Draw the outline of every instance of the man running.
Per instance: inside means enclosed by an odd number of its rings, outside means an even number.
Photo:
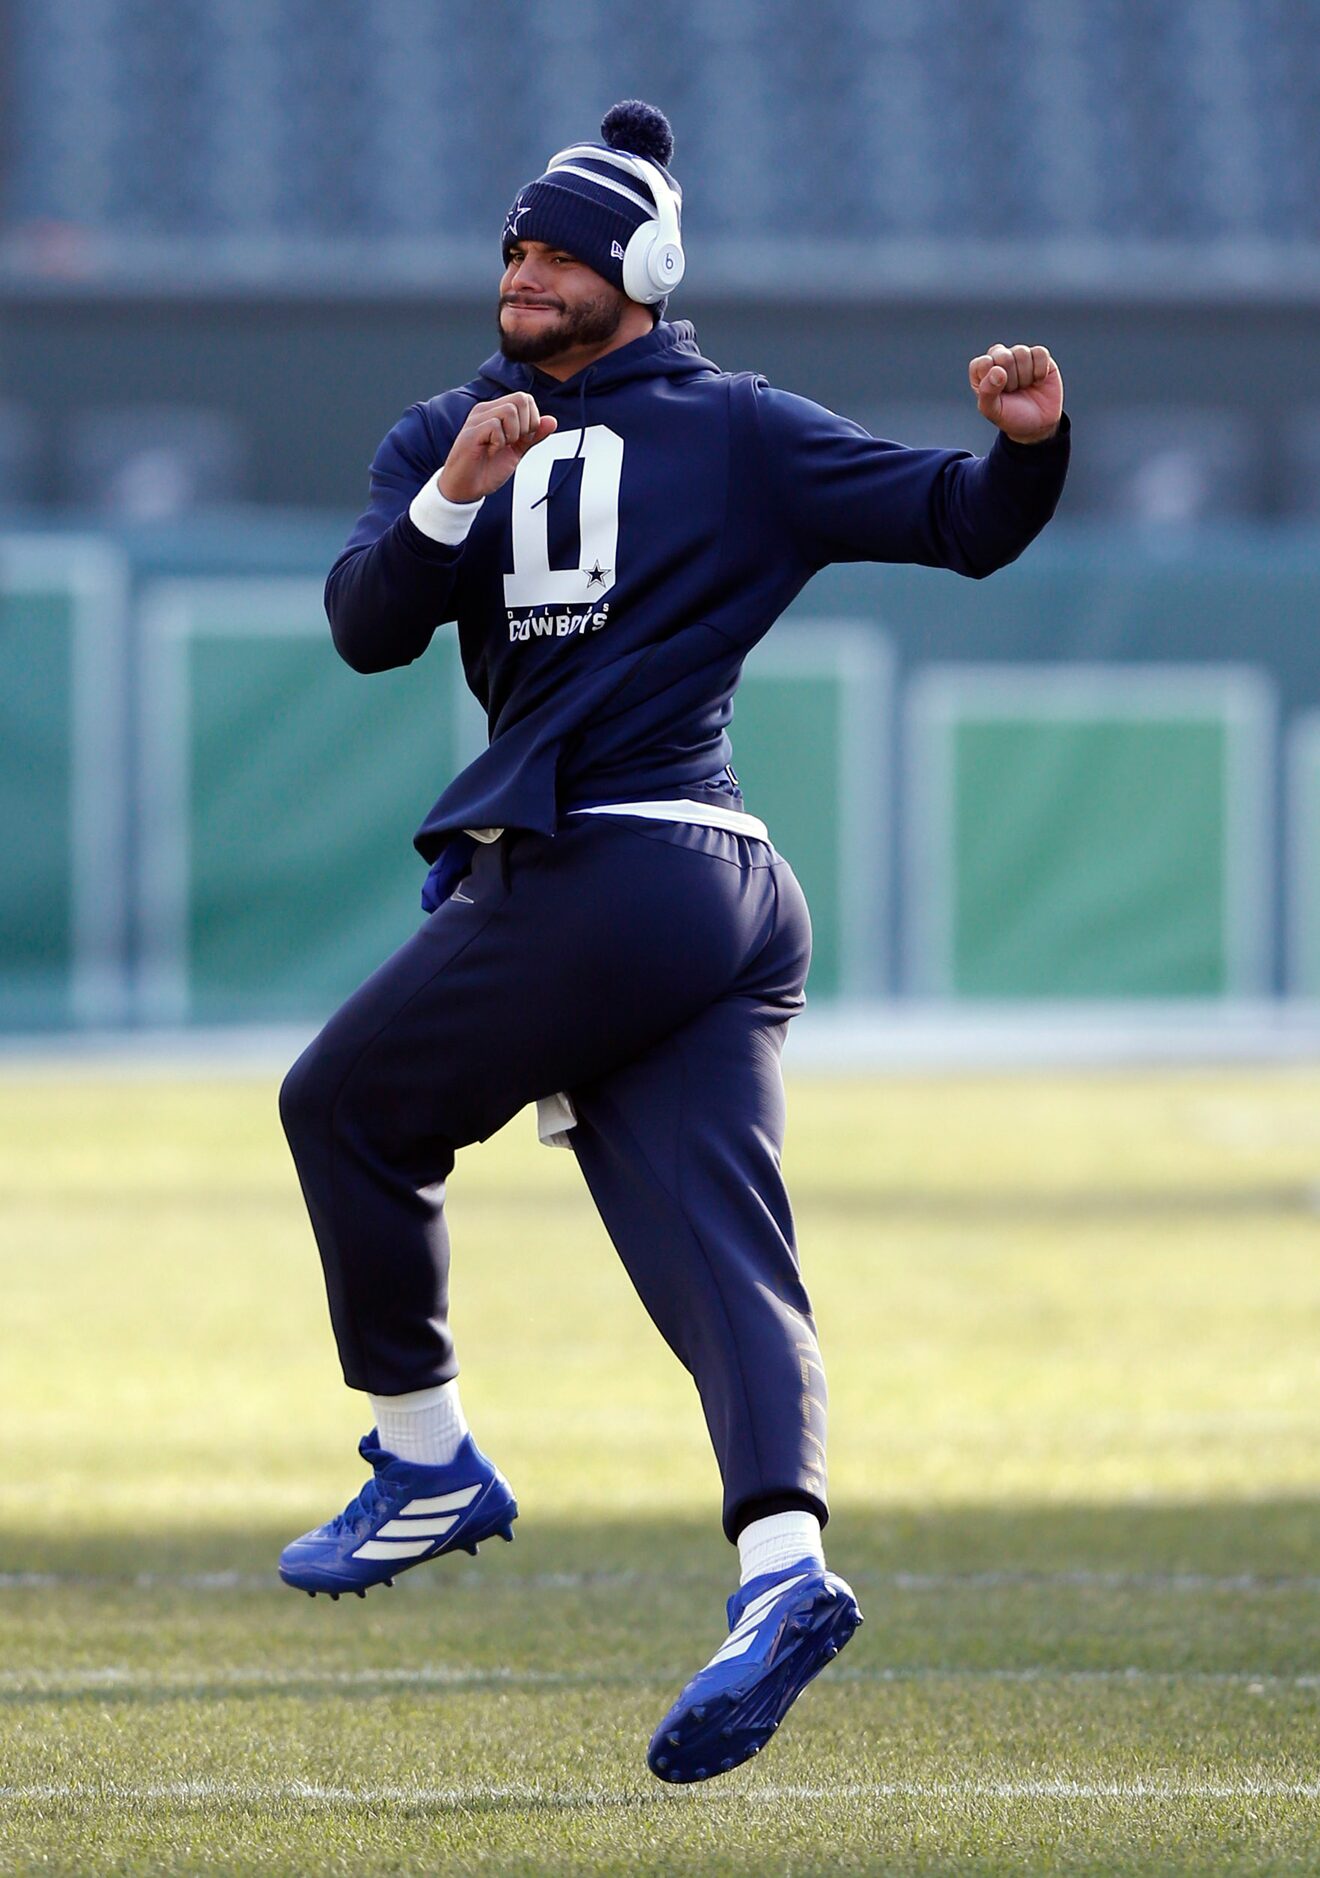
[[[727,1638],[657,1727],[647,1758],[662,1779],[703,1780],[756,1754],[796,1697],[862,1621],[852,1591],[824,1566],[826,1385],[781,1173],[783,1034],[803,1000],[811,933],[799,883],[740,797],[727,731],[743,660],[814,573],[832,561],[915,562],[981,578],[1017,557],[1054,512],[1069,455],[1059,371],[1043,346],[994,346],[969,364],[971,391],[998,434],[986,456],[898,447],[751,374],[727,375],[699,354],[691,327],[662,317],[685,266],[670,131],[661,113],[634,100],[606,115],[600,140],[562,150],[512,204],[504,225],[498,352],[469,384],[411,407],[376,454],[369,505],[328,578],[327,607],[337,650],[362,673],[409,664],[444,623],[456,621],[466,678],[489,715],[489,747],[447,787],[419,831],[428,919],[332,1018],[286,1078],[280,1105],[321,1254],[345,1381],[369,1395],[376,1428],[360,1444],[373,1476],[344,1513],[285,1548],[280,1575],[301,1590],[360,1593],[419,1563],[512,1531],[514,1494],[467,1431],[447,1315],[445,1188],[457,1153],[537,1101],[544,1135],[571,1145],[607,1229],[649,1314],[695,1382],[722,1474],[724,1531],[741,1555]]]

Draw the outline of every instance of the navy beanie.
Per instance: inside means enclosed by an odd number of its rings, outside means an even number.
[[[606,160],[597,161],[588,154],[589,148],[612,149],[647,159],[661,169],[679,195],[666,167],[673,154],[673,136],[667,120],[658,109],[635,99],[616,104],[601,122],[602,143],[582,147],[583,153],[572,158],[575,171],[591,171],[604,179],[598,184],[588,176],[558,168],[523,187],[506,215],[502,241],[503,256],[507,265],[510,250],[519,240],[534,240],[566,251],[623,290],[623,253],[632,234],[655,214],[650,188],[640,177],[631,176]],[[645,207],[618,192],[620,185],[644,199]]]

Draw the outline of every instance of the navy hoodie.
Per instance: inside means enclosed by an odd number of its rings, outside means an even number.
[[[1056,439],[1027,447],[997,434],[988,455],[903,448],[751,374],[727,375],[700,354],[688,322],[663,323],[563,382],[496,354],[471,383],[413,406],[384,440],[371,467],[371,501],[327,579],[326,603],[336,649],[355,670],[372,673],[419,658],[439,625],[456,620],[466,680],[488,714],[489,747],[447,787],[415,838],[422,856],[433,861],[456,829],[501,826],[551,833],[571,806],[683,794],[729,763],[732,699],[744,659],[817,569],[835,561],[911,562],[981,578],[1016,558],[1053,514],[1069,458],[1066,418]],[[559,429],[525,455],[508,484],[486,499],[461,547],[437,543],[417,529],[407,511],[414,495],[438,472],[473,403],[528,390]]]

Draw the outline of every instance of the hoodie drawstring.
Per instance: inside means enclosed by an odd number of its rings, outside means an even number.
[[[585,439],[586,420],[587,416],[586,403],[588,384],[595,369],[594,364],[584,372],[580,388],[579,409],[579,442],[572,461],[576,461],[580,457]]]
[[[579,394],[579,437],[577,447],[570,461],[575,463],[581,456],[585,438],[586,420],[586,401],[589,380],[596,368],[592,365],[586,369],[582,377]],[[548,486],[545,494],[531,505],[533,509],[548,500],[550,492]]]

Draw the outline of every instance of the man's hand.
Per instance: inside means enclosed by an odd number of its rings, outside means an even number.
[[[969,378],[981,414],[1015,441],[1031,444],[1046,440],[1056,432],[1063,409],[1063,386],[1061,376],[1047,348],[1040,346],[995,344],[969,364]]]
[[[498,490],[512,475],[525,452],[556,431],[557,419],[541,415],[530,393],[511,393],[503,398],[474,405],[452,445],[438,478],[439,492],[453,503],[473,502]]]

